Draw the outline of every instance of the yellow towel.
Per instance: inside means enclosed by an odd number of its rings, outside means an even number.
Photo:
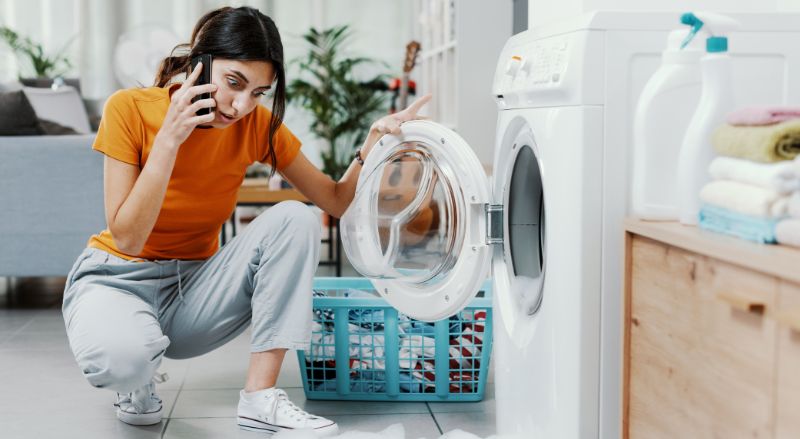
[[[793,159],[800,154],[800,119],[793,119],[778,124],[759,126],[734,126],[726,124],[718,128],[713,135],[712,143],[716,152],[721,155],[746,159],[761,162],[773,162]]]

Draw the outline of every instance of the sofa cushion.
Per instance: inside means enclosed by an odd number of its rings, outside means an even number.
[[[106,228],[103,197],[103,169],[104,155],[92,150],[94,135],[90,135],[0,137],[0,277],[51,276],[65,276],[85,247],[90,236]]]
[[[0,136],[40,135],[45,133],[40,126],[36,113],[22,90],[9,92],[0,93]]]

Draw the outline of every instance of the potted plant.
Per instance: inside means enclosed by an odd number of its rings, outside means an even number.
[[[290,101],[296,102],[311,114],[314,120],[311,131],[326,142],[322,155],[323,171],[337,181],[342,176],[352,161],[354,151],[367,135],[370,125],[379,113],[386,111],[386,87],[381,85],[385,83],[386,75],[381,74],[366,80],[359,80],[353,71],[360,65],[378,63],[371,59],[363,57],[349,57],[342,53],[350,34],[347,25],[321,30],[311,28],[303,37],[309,47],[308,55],[292,63],[298,65],[300,73],[298,77],[287,84],[287,94]]]
[[[21,58],[28,57],[36,77],[19,77],[20,81],[27,86],[38,87],[48,87],[52,85],[54,79],[60,77],[73,66],[66,55],[66,49],[75,38],[70,39],[61,50],[52,55],[46,54],[42,45],[27,37],[23,37],[13,30],[5,26],[0,26],[0,38]],[[68,84],[80,90],[78,78],[63,80]]]

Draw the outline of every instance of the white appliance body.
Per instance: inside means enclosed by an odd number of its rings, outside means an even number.
[[[359,176],[355,198],[341,220],[343,246],[355,268],[372,279],[377,291],[402,313],[423,320],[437,320],[460,310],[477,290],[491,265],[494,284],[494,355],[498,434],[529,438],[617,438],[621,436],[623,219],[626,215],[633,116],[639,92],[658,66],[668,31],[678,27],[679,13],[603,13],[592,13],[561,25],[527,31],[509,39],[501,54],[492,90],[499,108],[492,182],[488,181],[471,147],[457,134],[435,123],[417,120],[403,125],[401,136],[385,136],[369,155]],[[738,105],[800,103],[800,81],[789,81],[800,72],[800,53],[793,47],[800,36],[797,15],[735,15],[743,28],[729,37]]]
[[[597,147],[597,138],[602,135],[603,114],[601,106],[571,106],[573,107],[514,110],[500,112],[500,125],[504,128],[499,135],[494,168],[494,198],[505,206],[504,245],[496,247],[493,263],[494,293],[494,355],[497,425],[499,434],[519,433],[521,437],[590,437],[597,432],[599,348],[601,273],[600,267],[602,224],[596,217],[601,208],[601,186],[597,184],[601,177],[602,150]],[[519,222],[513,212],[539,191],[540,186],[544,195],[543,277],[540,306],[533,314],[525,299],[539,283],[520,281],[520,272],[530,267],[519,267],[520,252],[531,250],[514,244],[518,238],[511,228]],[[537,158],[531,165],[540,169],[538,173],[520,162],[529,150]],[[521,178],[529,187],[515,187],[514,178]],[[520,177],[525,172],[541,175],[541,179]]]
[[[623,220],[628,210],[632,124],[639,93],[658,66],[669,31],[679,27],[679,13],[633,13],[597,12],[554,26],[528,30],[509,39],[500,57],[492,90],[499,108],[494,170],[494,196],[509,212],[508,189],[518,133],[528,131],[534,142],[544,189],[545,232],[544,283],[541,308],[531,316],[515,305],[523,293],[509,282],[511,257],[506,248],[492,261],[495,284],[495,377],[498,433],[535,438],[617,438],[621,436],[623,356]],[[800,75],[800,50],[794,42],[800,35],[800,17],[795,14],[730,14],[742,23],[742,28],[729,36],[737,106],[760,104],[800,104],[800,81],[791,79]]]

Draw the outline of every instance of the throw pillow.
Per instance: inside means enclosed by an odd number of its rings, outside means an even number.
[[[56,122],[62,125],[71,127],[80,133],[90,133],[91,129],[88,116],[83,102],[79,94],[75,88],[68,86],[63,86],[55,90],[47,88],[39,88],[25,87],[23,90],[38,117]]]
[[[44,133],[39,123],[36,113],[22,90],[12,92],[0,93],[0,136],[40,135]]]
[[[79,134],[76,130],[71,127],[65,126],[49,120],[45,119],[39,119],[39,125],[45,135],[70,135]]]

